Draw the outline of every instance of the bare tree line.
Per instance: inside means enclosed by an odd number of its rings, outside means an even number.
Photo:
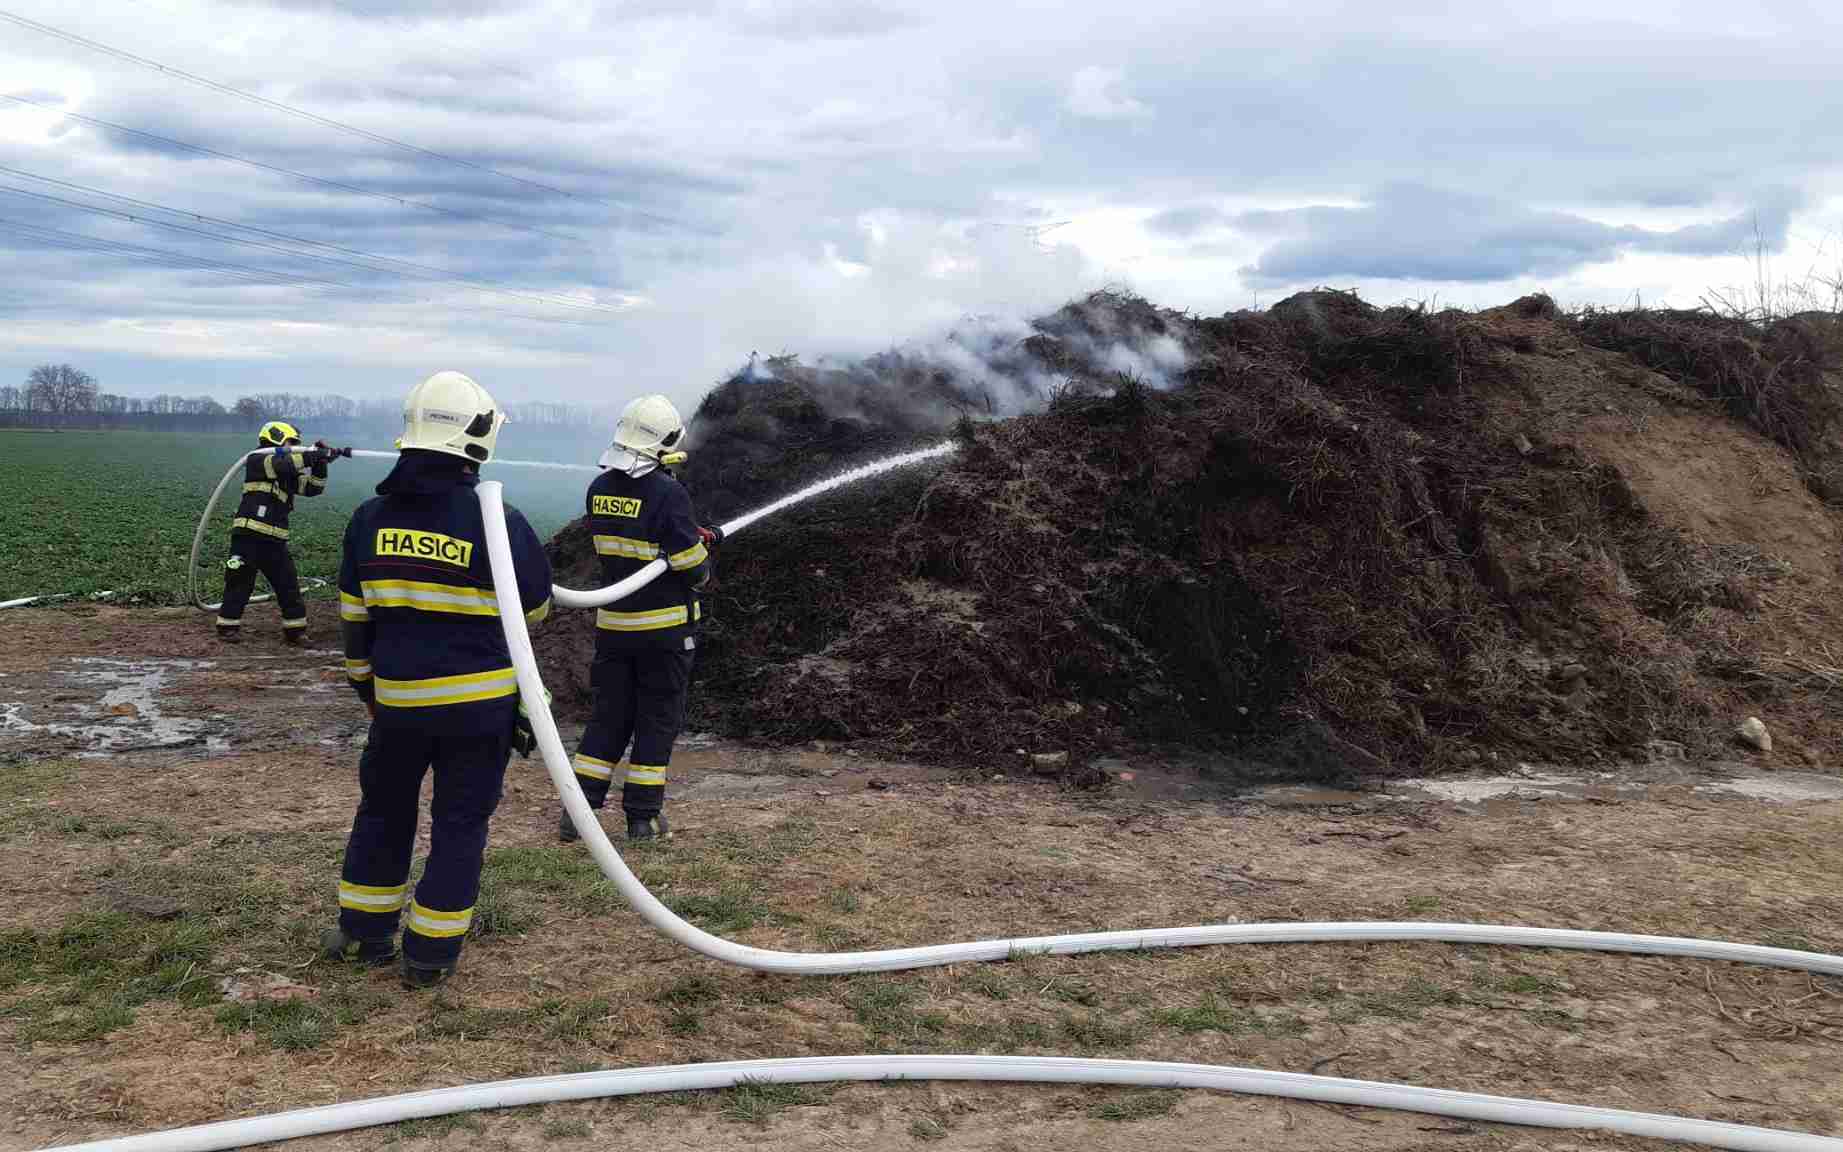
[[[102,392],[95,377],[67,363],[34,367],[21,385],[0,385],[0,423],[25,423],[37,426],[87,426],[133,424],[136,416],[161,417],[161,426],[177,423],[172,417],[194,417],[201,426],[240,426],[278,418],[322,427],[359,424],[391,426],[401,419],[400,404],[394,400],[356,400],[342,395],[272,392],[246,394],[229,406],[208,395],[187,396],[165,393],[145,397]],[[613,413],[592,406],[550,402],[528,402],[507,407],[514,421],[545,426],[573,426],[613,422]],[[9,413],[27,418],[7,420]]]

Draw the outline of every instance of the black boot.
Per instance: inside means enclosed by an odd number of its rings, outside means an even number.
[[[566,808],[560,812],[557,834],[560,843],[574,843],[581,839],[580,833]]]
[[[335,961],[357,963],[374,966],[386,964],[396,959],[398,953],[394,939],[366,941],[351,937],[342,928],[334,928],[322,933],[320,941],[323,958]]]
[[[400,971],[401,981],[404,987],[413,990],[423,990],[437,987],[445,982],[454,972],[456,966],[431,966],[418,964],[409,960],[406,955],[403,960]]]
[[[651,816],[639,816],[629,813],[627,819],[627,840],[632,841],[647,841],[657,839],[669,839],[670,833],[666,819],[662,812]]]
[[[304,644],[306,637],[306,629],[284,629],[282,635],[285,644],[298,648]]]
[[[216,630],[218,638],[221,642],[233,644],[240,643],[241,639],[241,627],[233,626],[217,625]]]

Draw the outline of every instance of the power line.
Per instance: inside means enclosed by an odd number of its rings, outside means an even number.
[[[75,246],[132,259],[154,260],[176,268],[214,272],[257,283],[277,283],[307,286],[352,288],[358,285],[271,269],[212,260],[169,250],[152,248],[36,225],[23,221],[0,218],[0,227],[30,236],[34,235],[58,241],[61,246]]]
[[[59,180],[0,165],[0,172],[150,210],[185,217],[228,228],[394,265],[401,268],[380,268],[354,260],[293,250],[282,246],[214,232],[0,184],[0,191],[137,223],[201,236],[216,241],[262,248],[297,257],[350,266],[361,270],[473,285],[481,290],[541,303],[593,311],[620,312],[616,306],[495,286],[492,282],[451,270],[371,253],[161,205],[67,181]]]
[[[167,249],[153,248],[35,225],[22,221],[0,218],[0,229],[23,235],[55,248],[92,251],[184,270],[213,272],[255,284],[292,284],[300,286],[341,288],[362,291],[377,291],[368,286],[193,256]],[[535,315],[488,307],[451,304],[424,299],[403,302],[436,304],[440,309],[491,313],[540,322],[578,326],[594,326],[585,321]]]
[[[0,93],[0,99],[37,108],[67,119],[181,149],[189,152],[235,163],[343,192],[383,200],[401,206],[419,208],[455,218],[490,224],[577,244],[581,243],[579,238],[542,228],[486,215],[450,209],[429,202],[378,191],[319,177],[260,161],[61,109],[51,104],[14,94]]]
[[[677,222],[605,197],[579,194],[557,186],[505,172],[487,165],[392,138],[206,78],[0,9],[0,19],[28,29],[181,79],[220,94],[227,95],[371,141],[419,155],[453,164],[577,200],[595,200],[669,225]]]

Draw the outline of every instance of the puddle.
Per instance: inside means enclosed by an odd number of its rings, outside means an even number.
[[[1305,786],[1277,786],[1261,789],[1257,797],[1264,803],[1278,807],[1327,807],[1370,804],[1378,800],[1405,800],[1405,797],[1383,793],[1366,793],[1321,787]]]
[[[706,774],[684,786],[683,791],[677,794],[679,798],[729,798],[784,793],[793,782],[792,778],[773,774],[748,775],[720,771]]]
[[[1631,797],[1643,797],[1660,788],[1688,788],[1703,794],[1732,794],[1780,804],[1843,799],[1843,777],[1806,773],[1763,773],[1742,769],[1731,775],[1713,776],[1687,769],[1665,771],[1636,769],[1629,773],[1598,772],[1578,775],[1534,770],[1512,776],[1408,779],[1389,786],[1387,790],[1399,799],[1435,799],[1464,804],[1478,804],[1496,800],[1556,797],[1573,799]]]
[[[1784,803],[1843,799],[1843,778],[1805,773],[1777,773],[1769,775],[1747,776],[1734,779],[1708,781],[1697,786],[1697,791],[1737,794],[1763,800]]]
[[[39,737],[50,736],[83,749],[81,756],[105,756],[118,751],[171,747],[198,743],[205,737],[206,721],[164,715],[159,700],[174,673],[214,668],[215,661],[181,659],[136,661],[101,658],[77,658],[72,669],[55,674],[65,683],[105,689],[93,703],[79,703],[73,708],[77,721],[36,723],[26,717],[26,701],[0,703],[0,733]]]
[[[1391,787],[1392,791],[1422,794],[1456,803],[1479,803],[1494,799],[1551,796],[1578,796],[1583,794],[1589,783],[1581,778],[1561,775],[1536,773],[1526,775],[1471,778],[1410,779]]]

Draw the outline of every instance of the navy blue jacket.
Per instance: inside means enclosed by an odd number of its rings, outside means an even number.
[[[289,536],[289,518],[296,497],[315,497],[325,491],[329,453],[319,449],[294,446],[279,446],[250,453],[247,458],[241,499],[232,523],[233,531],[247,531],[285,541]]]
[[[646,648],[692,649],[701,607],[697,593],[710,574],[710,557],[699,533],[689,494],[665,469],[657,468],[637,478],[615,469],[606,470],[591,483],[584,500],[596,551],[600,559],[605,583],[613,583],[635,573],[655,559],[666,559],[670,569],[633,595],[597,612],[597,646],[600,650]]]
[[[407,449],[372,498],[355,510],[345,534],[339,584],[348,679],[361,697],[382,707],[417,708],[472,703],[516,695],[516,683],[502,630],[475,487],[479,479],[459,457]],[[543,619],[550,610],[551,569],[539,540],[522,514],[508,505],[505,510],[520,599],[531,623]]]

